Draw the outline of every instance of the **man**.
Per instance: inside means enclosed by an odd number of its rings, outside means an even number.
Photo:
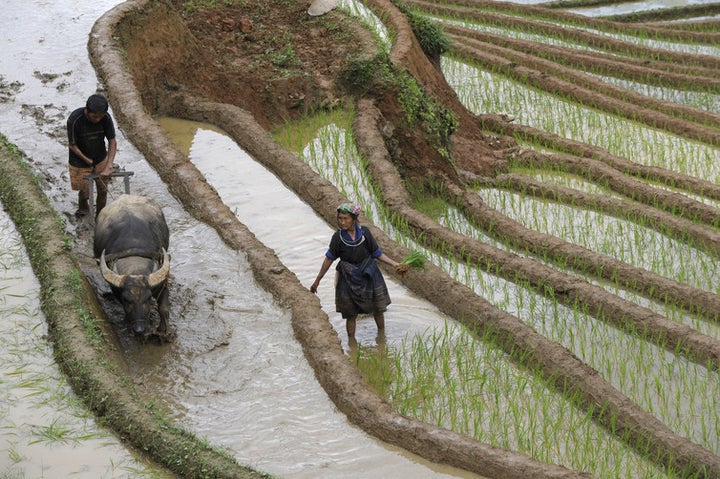
[[[109,105],[107,99],[103,95],[93,94],[87,100],[85,107],[74,110],[67,119],[67,129],[69,149],[69,168],[72,191],[79,191],[78,208],[78,214],[83,215],[88,212],[89,190],[89,182],[82,177],[94,173],[101,175],[95,181],[97,191],[96,202],[96,215],[107,203],[107,184],[109,177],[113,170],[113,164],[117,149],[116,135],[113,121],[108,112]]]

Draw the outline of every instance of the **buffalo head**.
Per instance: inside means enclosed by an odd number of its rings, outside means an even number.
[[[131,326],[134,332],[139,335],[147,335],[150,325],[150,313],[153,303],[153,298],[157,299],[161,318],[161,329],[165,329],[167,312],[163,310],[163,302],[157,298],[167,298],[166,286],[169,270],[170,256],[163,247],[163,260],[160,268],[147,274],[123,274],[117,273],[109,268],[105,259],[104,249],[100,258],[100,266],[103,277],[112,287],[115,294],[122,304],[125,314],[125,319]]]

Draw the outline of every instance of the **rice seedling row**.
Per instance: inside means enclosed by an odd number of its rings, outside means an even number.
[[[516,117],[515,122],[528,125],[560,136],[600,147],[619,157],[627,158],[639,164],[663,168],[707,180],[716,183],[720,183],[720,150],[715,148],[645,127],[638,124],[587,108],[579,107],[575,104],[528,88],[495,75],[454,60],[444,59],[442,64],[445,75],[463,103],[472,111],[478,113],[489,112],[507,112]],[[476,92],[485,92],[481,96]]]
[[[356,174],[355,172],[349,173],[346,171],[338,175],[339,177],[346,176],[352,176]],[[502,288],[496,287],[487,288],[491,291],[502,291]],[[469,276],[467,272],[461,275],[464,279],[463,281],[467,281]],[[357,195],[362,196],[362,191],[355,191],[354,193]],[[316,162],[318,158],[312,158],[310,161]],[[439,259],[433,258],[433,261],[441,262]],[[450,420],[451,423],[459,421],[454,420]],[[332,160],[324,159],[323,161],[334,161]],[[328,169],[327,167],[322,170],[327,171]],[[366,201],[372,201],[372,198],[370,198]],[[532,311],[535,309],[531,307],[530,310]],[[306,155],[307,159],[311,155]],[[488,293],[485,291],[483,291],[483,294]],[[540,315],[538,316],[545,317],[544,315]],[[316,169],[319,173],[321,171]],[[520,425],[518,428],[522,428]],[[450,402],[457,400],[455,399]],[[369,191],[368,189],[364,191]],[[382,224],[382,219],[380,221]],[[459,264],[458,262],[454,264]],[[503,305],[506,307],[508,305]],[[450,401],[449,399],[445,401]],[[378,221],[376,218],[375,221]]]

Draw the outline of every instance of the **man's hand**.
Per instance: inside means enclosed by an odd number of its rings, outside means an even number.
[[[106,158],[102,161],[106,163],[106,166],[100,171],[97,173],[101,176],[110,176],[113,171],[113,162],[109,161],[107,155]]]

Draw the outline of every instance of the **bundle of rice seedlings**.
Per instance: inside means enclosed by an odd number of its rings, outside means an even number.
[[[400,264],[407,264],[410,268],[415,269],[424,269],[425,265],[426,259],[422,252],[416,251],[410,254],[404,259],[402,260]]]

